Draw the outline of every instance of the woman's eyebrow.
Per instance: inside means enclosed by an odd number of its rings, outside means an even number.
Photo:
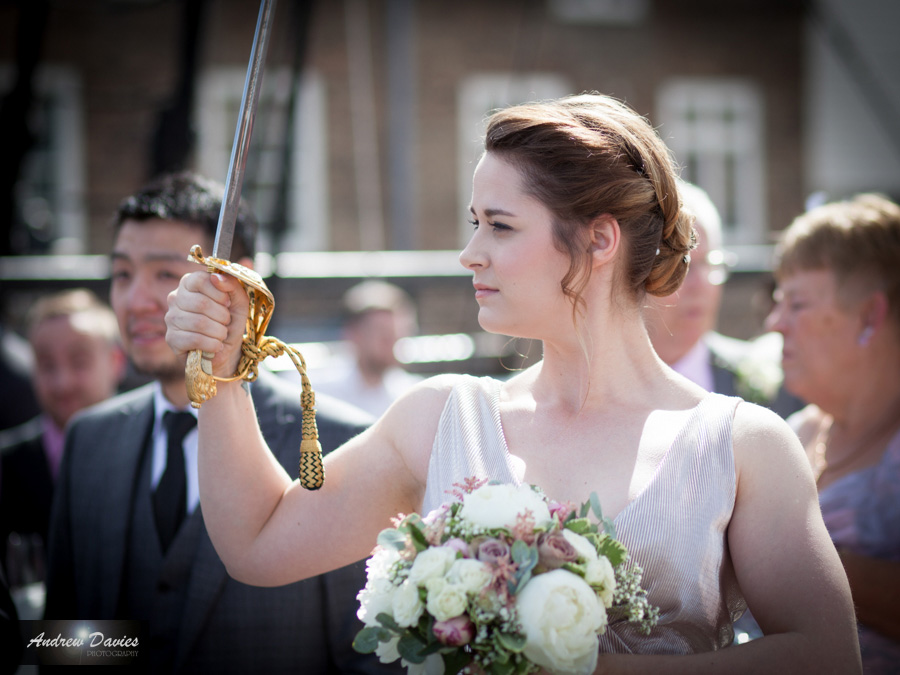
[[[488,208],[484,210],[484,214],[488,217],[493,217],[498,215],[510,217],[515,217],[515,214],[502,209],[496,208]],[[474,207],[470,206],[469,208],[471,213],[474,215],[475,211]]]

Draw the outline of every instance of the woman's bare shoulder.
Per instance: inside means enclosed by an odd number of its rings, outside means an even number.
[[[376,425],[404,455],[420,455],[424,448],[430,449],[437,430],[440,418],[454,387],[465,381],[468,376],[452,374],[443,374],[428,378],[414,385],[393,403]]]
[[[802,445],[797,435],[781,417],[767,408],[753,403],[741,402],[736,409],[734,419],[733,444],[736,464],[739,475],[745,474],[758,477],[766,476],[770,479],[788,480],[791,475],[805,482],[811,482],[811,469]]]

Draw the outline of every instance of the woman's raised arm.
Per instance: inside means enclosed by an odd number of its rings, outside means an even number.
[[[199,482],[204,519],[211,538],[230,575],[245,583],[268,586],[285,584],[347,564],[368,555],[380,530],[390,525],[391,516],[419,508],[434,427],[427,422],[433,416],[435,426],[447,393],[440,387],[427,382],[399,401],[377,424],[325,458],[326,478],[323,488],[309,492],[291,479],[265,445],[250,396],[240,382],[218,383],[218,394],[204,403],[199,413]],[[200,272],[185,276],[169,298],[167,342],[179,355],[197,349],[213,353],[213,373],[221,375],[235,372],[247,311],[247,296],[234,278]],[[414,428],[404,420],[419,420]]]

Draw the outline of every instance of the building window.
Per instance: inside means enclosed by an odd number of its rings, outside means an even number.
[[[328,248],[328,198],[324,87],[319,76],[309,73],[292,83],[289,68],[267,70],[264,76],[242,190],[243,197],[249,201],[260,223],[257,249],[263,252],[324,250]],[[198,169],[200,173],[224,182],[228,169],[246,73],[243,68],[213,69],[201,77],[196,109],[198,136]],[[284,223],[280,222],[278,202],[283,180],[287,180]],[[288,123],[291,86],[296,87],[293,119]]]
[[[86,221],[84,204],[85,184],[83,110],[81,80],[72,68],[48,65],[37,68],[34,82],[35,100],[30,115],[29,123],[35,136],[35,143],[25,156],[16,188],[17,211],[15,215],[13,247],[19,253],[81,254],[86,250]],[[15,69],[3,65],[0,69],[0,90],[7,93],[14,84]]]
[[[551,15],[563,22],[581,24],[618,25],[632,26],[641,24],[646,18],[650,10],[650,0],[548,0],[548,5]]]
[[[763,244],[767,233],[763,118],[764,106],[761,93],[757,87],[743,80],[679,78],[667,81],[658,90],[656,123],[662,137],[670,148],[682,170],[682,178],[703,187],[721,212],[725,242],[730,245]]]
[[[465,79],[460,86],[458,101],[458,189],[460,246],[464,246],[472,234],[467,216],[471,197],[472,177],[475,166],[482,153],[487,118],[493,110],[522,102],[560,97],[571,93],[571,87],[566,79],[560,76],[543,74],[520,75],[508,73],[474,75]]]

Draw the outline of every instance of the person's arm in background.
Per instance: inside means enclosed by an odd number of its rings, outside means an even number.
[[[839,549],[839,554],[849,581],[854,604],[859,622],[889,638],[900,641],[900,562],[868,557]]]

